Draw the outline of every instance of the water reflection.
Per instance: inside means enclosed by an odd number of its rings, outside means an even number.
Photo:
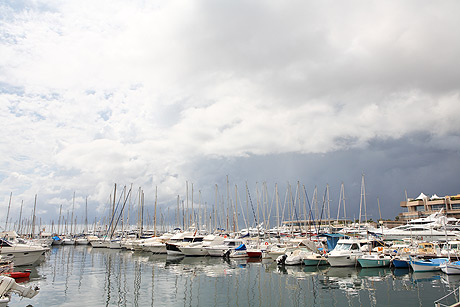
[[[343,268],[324,266],[317,267],[295,266],[279,266],[273,261],[265,259],[231,259],[204,257],[172,257],[148,253],[106,249],[95,249],[85,246],[63,246],[52,248],[46,261],[35,267],[29,267],[31,271],[30,280],[35,282],[40,281],[41,293],[29,302],[33,306],[87,305],[92,306],[275,306],[377,306],[432,305],[434,299],[442,296],[460,285],[460,276],[447,276],[440,272],[414,273],[406,269],[372,268]],[[19,301],[17,297],[13,297],[12,306]]]

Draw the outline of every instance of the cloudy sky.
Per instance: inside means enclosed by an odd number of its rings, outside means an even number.
[[[18,219],[20,204],[24,201],[24,216],[30,216],[36,194],[38,217],[47,221],[58,218],[60,204],[65,212],[71,209],[74,191],[76,196],[76,215],[83,216],[86,196],[91,217],[104,214],[114,183],[143,188],[146,204],[152,211],[156,186],[163,213],[169,205],[174,210],[177,197],[186,198],[186,182],[193,183],[195,202],[201,190],[203,203],[214,204],[216,183],[221,197],[226,196],[226,175],[234,195],[235,184],[242,201],[246,199],[245,182],[255,203],[257,190],[266,182],[269,199],[273,198],[276,183],[282,202],[290,184],[294,192],[298,181],[305,186],[310,198],[316,185],[321,203],[327,183],[330,189],[331,209],[336,214],[341,182],[344,183],[348,217],[358,217],[360,197],[361,174],[365,173],[368,216],[378,220],[377,197],[384,218],[393,218],[400,212],[399,201],[420,194],[452,195],[459,193],[460,155],[460,56],[460,3],[456,1],[134,1],[24,1],[0,1],[0,227],[4,226],[9,199],[12,192],[11,223]]]

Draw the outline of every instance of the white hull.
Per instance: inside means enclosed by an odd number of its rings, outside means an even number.
[[[119,241],[111,241],[109,244],[109,248],[112,249],[121,249],[122,247],[121,242]]]
[[[229,247],[219,247],[215,246],[217,247],[207,247],[207,251],[209,255],[209,256],[216,257],[223,257],[223,256],[229,249]]]
[[[88,245],[89,241],[88,243],[88,239],[78,239],[74,242],[78,245]]]
[[[13,257],[14,266],[17,266],[32,265],[39,261],[42,255],[44,255],[45,251],[44,249],[40,250],[20,249],[8,248],[2,247],[0,253],[2,255],[14,256]]]
[[[247,258],[248,256],[246,251],[245,250],[243,251],[239,251],[235,250],[231,252],[229,256],[231,258]]]
[[[102,240],[92,240],[90,243],[90,245],[94,248],[108,248],[109,242],[110,241]]]
[[[167,255],[172,256],[183,256],[183,253],[181,252],[169,250],[167,250]]]
[[[153,253],[154,254],[167,254],[166,246],[165,244],[159,245],[161,244],[157,245],[144,246],[144,250],[145,249],[148,251]]]
[[[357,260],[359,256],[357,255],[339,255],[335,256],[333,255],[329,255],[327,259],[330,265],[334,267],[339,267],[354,266],[358,265],[358,264]]]
[[[74,239],[70,239],[66,238],[62,240],[62,244],[65,245],[75,245],[75,241]]]
[[[440,267],[441,271],[449,275],[456,275],[460,274],[460,265],[456,264],[448,263],[443,263],[445,264],[441,264]]]
[[[195,247],[189,247],[185,246],[187,247],[179,247],[182,252],[185,256],[204,256],[208,255],[208,250],[205,248],[201,246]]]
[[[439,271],[442,263],[438,262],[434,263],[430,261],[441,261],[444,259],[445,262],[447,262],[447,258],[440,258],[438,259],[433,259],[426,261],[420,260],[422,261],[416,260],[410,260],[410,265],[412,268],[414,272],[424,272],[435,271]]]

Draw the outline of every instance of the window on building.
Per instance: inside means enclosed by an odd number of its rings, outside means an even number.
[[[416,211],[425,211],[423,204],[422,206],[416,206]]]
[[[441,209],[445,209],[445,205],[441,204],[437,205],[432,205],[431,208],[432,210],[437,211]]]
[[[455,210],[459,210],[460,208],[460,204],[452,204],[452,209]]]

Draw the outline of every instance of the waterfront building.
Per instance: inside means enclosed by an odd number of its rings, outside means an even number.
[[[400,203],[400,206],[407,209],[407,212],[403,212],[398,215],[400,220],[404,221],[408,221],[414,219],[428,216],[443,209],[443,212],[449,217],[460,219],[460,194],[452,196],[448,196],[440,197],[435,194],[430,197],[422,193],[415,199],[410,198]]]

